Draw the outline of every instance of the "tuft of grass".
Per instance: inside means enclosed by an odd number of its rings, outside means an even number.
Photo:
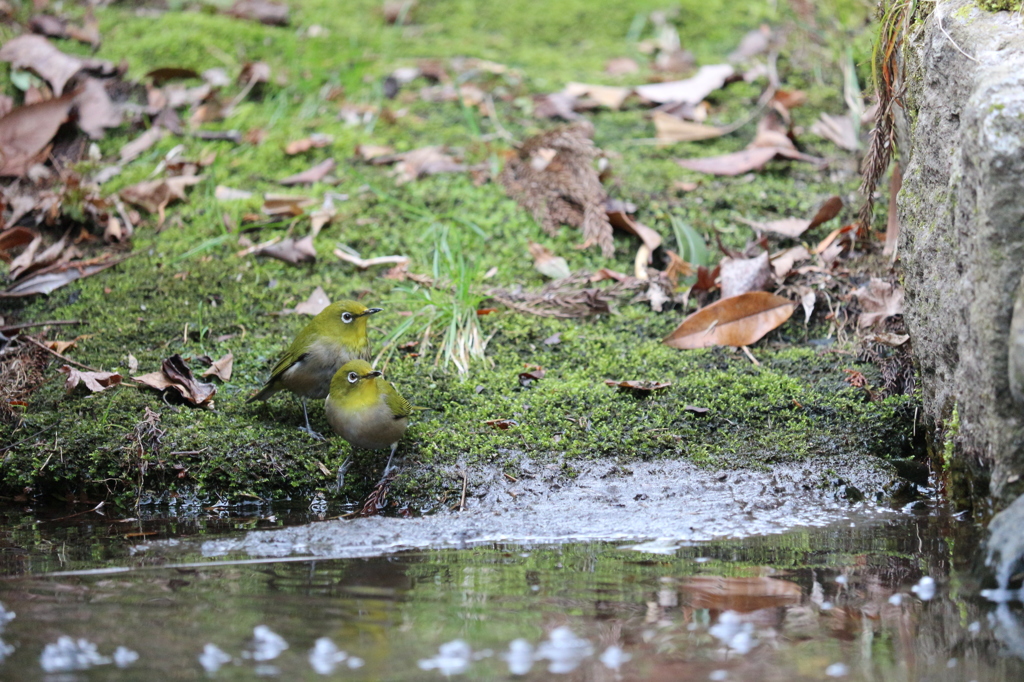
[[[390,358],[402,340],[415,336],[424,352],[432,346],[434,338],[439,336],[433,361],[435,366],[454,366],[461,375],[467,373],[473,361],[483,360],[489,337],[485,337],[479,322],[478,309],[488,297],[480,290],[483,274],[477,259],[467,258],[467,252],[478,252],[481,245],[469,242],[463,234],[446,226],[438,226],[432,258],[432,282],[408,287],[396,287],[396,291],[406,294],[412,307],[420,306],[386,338],[377,360]]]

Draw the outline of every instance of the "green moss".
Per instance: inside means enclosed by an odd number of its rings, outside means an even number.
[[[1020,11],[1022,7],[1021,0],[976,0],[977,6],[984,10],[992,12],[1005,11]]]
[[[29,319],[78,318],[86,325],[49,332],[55,339],[87,334],[71,356],[94,367],[127,373],[129,353],[139,360],[139,372],[155,371],[168,355],[235,354],[235,375],[219,389],[211,412],[167,402],[148,390],[125,385],[93,396],[65,395],[58,373],[31,399],[22,426],[0,425],[0,442],[19,443],[5,452],[0,482],[8,493],[30,486],[36,494],[143,497],[184,490],[232,496],[286,496],[333,490],[335,469],[350,453],[347,444],[314,442],[298,432],[302,410],[291,398],[247,405],[280,350],[306,320],[276,315],[322,285],[332,298],[355,297],[385,306],[372,337],[379,341],[412,310],[413,300],[377,271],[358,272],[331,255],[338,242],[371,256],[401,253],[413,258],[413,271],[426,272],[440,230],[456,231],[478,270],[499,269],[490,285],[542,286],[526,248],[538,240],[567,259],[571,268],[631,270],[636,242],[618,234],[614,259],[576,248],[582,235],[567,228],[551,238],[494,183],[478,186],[466,175],[438,175],[397,187],[387,170],[351,162],[357,144],[389,144],[400,150],[442,143],[463,151],[467,162],[497,165],[510,144],[494,140],[492,120],[457,104],[420,102],[410,85],[392,102],[381,99],[380,77],[421,57],[473,56],[502,61],[518,71],[499,82],[498,119],[519,140],[547,125],[526,116],[518,96],[560,89],[566,81],[629,82],[602,74],[606,58],[636,53],[624,36],[635,18],[661,6],[645,2],[560,4],[558,13],[537,13],[530,3],[420,2],[411,27],[389,27],[377,18],[378,1],[337,6],[324,0],[295,6],[293,28],[273,28],[210,13],[174,12],[146,18],[118,5],[96,9],[105,40],[97,56],[128,64],[135,77],[159,66],[238,69],[246,60],[267,60],[276,77],[215,128],[266,129],[267,141],[259,146],[168,137],[103,187],[109,193],[149,177],[169,150],[181,144],[186,159],[216,152],[218,159],[158,233],[151,222],[136,232],[133,257],[112,270],[59,290],[48,298],[4,304],[1,314]],[[410,465],[396,486],[398,494],[432,500],[459,485],[446,473],[451,465],[494,465],[515,476],[526,458],[561,467],[571,477],[579,460],[681,458],[706,466],[769,466],[775,462],[874,455],[903,457],[910,448],[912,401],[902,397],[873,402],[845,383],[843,370],[854,367],[879,384],[874,368],[798,346],[811,332],[793,320],[755,348],[761,367],[732,350],[675,351],[659,342],[681,320],[682,310],[655,315],[642,305],[626,306],[619,315],[576,321],[556,321],[504,312],[481,317],[490,357],[464,378],[433,366],[429,352],[393,358],[386,371],[408,398],[430,410],[419,414],[400,450]],[[615,173],[608,191],[639,206],[639,219],[668,237],[672,215],[737,247],[752,234],[735,219],[805,215],[831,194],[852,195],[859,179],[835,180],[808,165],[774,162],[755,177],[712,178],[681,170],[672,159],[736,151],[750,142],[754,125],[717,140],[658,148],[631,142],[654,134],[641,109],[593,113],[597,144],[607,151]],[[221,204],[213,195],[217,184],[260,192],[281,190],[276,181],[329,156],[339,161],[337,186],[316,185],[303,194],[344,193],[336,220],[317,237],[318,264],[304,267],[236,256],[238,235],[224,226],[259,208],[259,199]],[[778,18],[769,4],[689,3],[674,18],[685,46],[706,63],[721,61],[746,30]],[[809,105],[793,113],[806,127],[823,111],[843,111],[840,68],[810,71],[810,47],[779,60],[784,84],[808,91]],[[862,40],[863,10],[857,2],[829,5],[838,24],[817,62],[845,54],[845,40]],[[350,127],[337,118],[338,103],[324,99],[325,86],[344,88],[348,103],[382,104],[405,115]],[[712,123],[725,123],[746,117],[761,88],[737,82],[712,97]],[[380,473],[382,454],[357,453],[342,494],[362,496]],[[672,382],[668,390],[641,400],[606,387],[604,379],[649,379]],[[333,135],[332,147],[285,157],[281,146],[313,131]],[[135,436],[147,408],[160,414],[160,441]],[[121,129],[99,143],[109,157],[137,133]],[[529,388],[516,377],[526,363],[544,366],[548,374]],[[808,153],[845,154],[820,139],[805,138]],[[284,223],[246,236],[257,241],[286,234]],[[702,181],[700,192],[679,193],[671,185],[681,179]],[[520,426],[500,432],[484,421],[514,418]],[[315,428],[327,430],[319,405],[311,406]],[[327,29],[321,38],[302,35],[311,23]],[[832,229],[825,224],[806,236],[811,244]],[[708,408],[706,417],[685,410],[687,404]],[[550,346],[541,342],[558,331],[563,342]]]

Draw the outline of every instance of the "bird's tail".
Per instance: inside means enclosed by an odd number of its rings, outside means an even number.
[[[264,401],[266,400],[280,390],[275,381],[269,381],[259,392],[248,398],[246,402],[249,403],[257,400]]]

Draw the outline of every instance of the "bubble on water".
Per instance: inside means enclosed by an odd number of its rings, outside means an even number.
[[[61,636],[56,643],[47,644],[40,658],[40,664],[45,672],[64,672],[88,669],[95,666],[109,664],[112,660],[108,657],[100,655],[95,644],[85,639],[74,639],[68,636]]]
[[[344,662],[348,657],[347,653],[338,649],[336,645],[327,637],[323,637],[316,640],[314,647],[309,653],[308,659],[311,666],[316,672],[322,675],[327,675],[333,672],[339,663]]]
[[[355,656],[349,656],[346,662],[347,666],[351,669],[357,669],[362,667],[365,663],[363,659],[359,657]]]
[[[823,601],[820,605],[820,609],[824,611],[832,610],[833,606],[832,602],[828,601]]]
[[[549,661],[548,671],[557,674],[564,674],[572,671],[587,657],[593,654],[593,648],[589,641],[578,637],[568,627],[562,626],[552,630],[548,639],[538,646],[536,656],[537,660],[544,659]]]
[[[630,654],[624,652],[622,648],[615,645],[611,645],[602,653],[598,660],[608,668],[614,670],[618,670],[622,664],[629,661],[632,657]]]
[[[847,576],[843,575],[840,575],[835,578],[835,582],[841,585],[847,585],[849,580]]]
[[[949,659],[946,664],[947,668],[951,669],[956,667],[958,664],[958,659],[954,657]]]
[[[259,625],[254,628],[254,634],[251,646],[251,652],[246,652],[243,656],[250,657],[256,661],[267,661],[275,659],[285,650],[289,648],[287,642],[279,635],[275,633],[268,627],[264,625]]]
[[[711,672],[707,678],[713,682],[721,682],[725,681],[728,677],[728,670],[719,669]]]
[[[935,596],[936,588],[935,580],[929,576],[923,576],[917,584],[912,587],[911,591],[915,593],[922,601],[929,601]]]
[[[139,660],[139,654],[136,652],[123,646],[119,646],[114,652],[112,657],[115,665],[120,668],[124,668]]]
[[[15,652],[15,646],[8,644],[1,639],[0,640],[0,664],[10,655]]]
[[[531,668],[534,661],[533,652],[533,646],[526,640],[522,638],[518,638],[509,643],[509,651],[501,655],[501,658],[507,662],[509,668],[509,672],[514,675],[524,675],[528,673]]]
[[[201,666],[209,673],[214,673],[222,666],[232,661],[232,657],[228,654],[212,643],[209,643],[204,646],[203,652],[198,656],[198,660]]]
[[[718,622],[709,629],[709,633],[721,641],[726,647],[735,651],[741,655],[744,655],[756,647],[759,643],[753,635],[755,626],[751,623],[743,621],[739,613],[732,611],[725,611],[720,616]]]
[[[825,675],[831,677],[841,677],[846,676],[849,672],[849,668],[846,664],[839,662],[828,665],[825,671]]]
[[[967,629],[972,634],[976,634],[980,632],[982,627],[980,621],[974,621],[970,623]]]
[[[437,669],[443,675],[463,674],[469,667],[472,655],[472,650],[469,644],[459,639],[440,645],[438,655],[430,659],[423,659],[417,662],[421,670]]]
[[[5,625],[16,617],[15,613],[6,609],[2,603],[0,603],[0,632],[2,632]]]
[[[889,597],[888,602],[890,604],[898,606],[902,603],[903,595],[899,593],[896,593]]]

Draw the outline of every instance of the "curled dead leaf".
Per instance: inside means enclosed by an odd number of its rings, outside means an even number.
[[[868,283],[852,292],[852,296],[858,299],[862,310],[858,320],[858,326],[862,328],[869,327],[892,316],[903,314],[904,289],[898,285],[894,285],[877,278],[871,278]]]
[[[173,390],[179,394],[185,401],[194,406],[212,409],[213,405],[212,397],[216,394],[217,389],[215,385],[196,381],[191,371],[179,353],[163,360],[161,371],[133,377],[133,379],[143,385],[159,391]]]
[[[224,382],[230,381],[233,369],[233,353],[229,352],[212,363],[210,367],[202,373],[201,377],[215,376]]]
[[[506,430],[519,425],[517,421],[513,419],[494,419],[484,421],[483,423],[490,426],[495,429],[500,430]]]
[[[626,380],[617,381],[615,380],[605,380],[605,384],[609,386],[616,387],[624,392],[631,392],[635,394],[644,394],[665,389],[673,385],[669,382]]]
[[[549,278],[556,279],[562,279],[568,277],[571,273],[568,265],[565,259],[556,255],[549,249],[540,244],[533,242],[529,242],[528,246],[530,254],[534,257],[534,268]]]
[[[316,261],[316,252],[311,234],[297,240],[290,237],[275,243],[262,246],[254,251],[254,255],[274,258],[292,264]]]
[[[64,365],[57,370],[66,375],[65,389],[68,394],[74,391],[77,386],[84,385],[90,392],[95,393],[103,391],[110,387],[119,385],[124,378],[117,372],[103,372],[83,371],[68,365]]]
[[[303,184],[313,184],[324,180],[337,166],[336,162],[333,158],[329,158],[307,170],[280,180],[279,184],[286,186],[291,186]]]
[[[764,290],[772,280],[772,272],[769,262],[769,256],[766,252],[754,258],[723,258],[720,264],[721,299],[727,299],[744,293]]]
[[[670,347],[682,349],[692,349],[716,346],[727,346],[738,347],[752,344],[788,320],[795,310],[796,304],[786,298],[766,292],[750,292],[718,301],[688,316],[663,342]]]
[[[64,96],[16,108],[0,119],[0,177],[20,176],[25,174],[29,167],[41,160],[45,155],[53,139],[61,125],[68,120],[70,111],[75,101],[76,92]]]

